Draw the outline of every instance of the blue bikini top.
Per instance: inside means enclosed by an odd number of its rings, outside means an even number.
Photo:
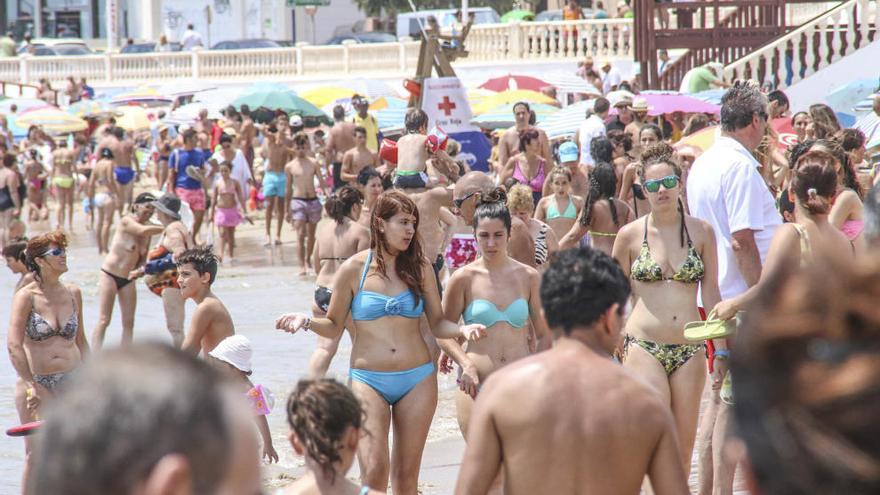
[[[351,308],[351,315],[353,320],[374,320],[386,316],[400,316],[408,318],[419,318],[423,312],[424,306],[422,297],[416,305],[416,296],[408,289],[393,297],[380,293],[363,290],[363,286],[372,258],[372,251],[370,251],[366,260],[357,293],[352,301]]]
[[[472,324],[476,323],[481,324],[488,328],[501,321],[506,322],[512,326],[518,328],[524,327],[529,317],[529,309],[528,302],[523,298],[518,298],[502,311],[492,302],[484,299],[474,299],[465,310],[463,314],[465,324]]]

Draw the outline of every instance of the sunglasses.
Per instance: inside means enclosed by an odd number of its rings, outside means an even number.
[[[66,250],[64,248],[56,247],[45,252],[41,255],[39,256],[43,257],[50,256],[54,257],[58,257],[62,256],[66,254]]]
[[[478,193],[478,191],[476,191],[469,194],[468,194],[461,198],[455,199],[453,199],[453,204],[455,208],[460,209],[463,203]]]
[[[659,179],[649,180],[645,181],[643,185],[645,190],[651,193],[655,193],[659,191],[661,185],[668,190],[673,188],[678,185],[680,180],[678,176],[674,175],[670,175]]]

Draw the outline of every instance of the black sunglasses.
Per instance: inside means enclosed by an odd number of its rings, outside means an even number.
[[[460,209],[463,203],[475,195],[480,191],[475,191],[471,193],[466,195],[461,198],[455,199],[453,199],[453,203],[454,207]]]

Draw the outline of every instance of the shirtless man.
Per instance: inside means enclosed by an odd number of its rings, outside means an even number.
[[[253,144],[257,131],[250,113],[250,108],[246,105],[242,105],[240,109],[240,114],[242,118],[242,122],[239,131],[239,146],[247,161],[251,172],[251,176],[253,176],[253,165],[255,154]]]
[[[277,216],[276,236],[274,240],[274,245],[280,245],[282,225],[285,217],[285,209],[284,195],[287,188],[284,169],[289,157],[289,149],[287,145],[286,128],[278,124],[279,119],[274,123],[269,125],[264,131],[265,139],[264,153],[267,158],[267,164],[263,179],[263,192],[266,203],[266,246],[272,246],[271,227],[273,216]]]
[[[508,163],[510,158],[520,153],[520,141],[519,136],[520,132],[530,128],[529,122],[530,116],[530,108],[527,102],[520,102],[515,104],[513,108],[515,120],[515,126],[505,131],[500,138],[498,145],[498,162],[503,166]],[[540,129],[535,129],[539,132],[540,154],[548,164],[555,163],[553,162],[549,144],[549,140],[545,132]]]
[[[354,123],[345,121],[345,109],[340,105],[336,105],[333,109],[333,127],[330,128],[330,136],[327,140],[327,146],[324,150],[324,157],[331,166],[333,170],[333,190],[335,191],[346,184],[342,178],[342,161],[346,152],[355,147],[354,130],[355,126]]]
[[[74,190],[75,181],[74,177],[76,152],[67,147],[67,140],[60,140],[56,149],[52,152],[53,158],[53,168],[51,174],[51,182],[56,188],[58,204],[57,211],[57,229],[63,229],[65,213],[68,219],[68,231],[72,233],[73,227],[73,219],[75,188]]]
[[[631,288],[625,274],[611,257],[589,247],[560,253],[545,272],[540,290],[544,314],[556,337],[552,349],[517,361],[491,374],[478,394],[469,425],[469,438],[455,492],[460,495],[486,494],[499,472],[503,473],[506,493],[588,494],[593,493],[638,494],[647,474],[655,494],[689,494],[684,472],[681,468],[675,428],[669,408],[643,382],[611,359],[620,342]]]
[[[343,182],[354,184],[357,180],[360,171],[367,167],[379,168],[380,162],[377,154],[372,152],[366,147],[367,137],[367,131],[362,127],[355,127],[354,131],[355,147],[350,149],[344,153],[342,161],[342,168],[340,175]],[[334,190],[338,189],[334,187]]]
[[[129,345],[132,341],[137,297],[136,284],[129,278],[130,272],[145,262],[150,242],[151,236],[161,234],[163,226],[148,223],[154,212],[153,202],[156,198],[151,193],[140,193],[134,201],[131,215],[122,217],[113,237],[108,254],[104,258],[98,283],[99,318],[92,334],[93,349],[100,350],[103,344],[106,330],[110,323],[114,305],[114,299],[118,299],[122,316],[122,346]]]
[[[178,270],[178,283],[180,287],[181,295],[184,299],[193,299],[197,306],[182,346],[182,351],[197,355],[201,350],[205,358],[225,338],[235,334],[233,322],[224,304],[212,293],[211,288],[217,274],[218,260],[210,248],[195,248],[183,252],[177,260]]]
[[[131,207],[133,199],[134,182],[140,179],[140,168],[134,151],[134,142],[130,137],[126,137],[124,129],[117,126],[111,131],[115,139],[115,148],[110,147],[114,152],[115,161],[114,174],[120,187],[120,196],[117,205],[117,211],[121,217],[124,207]]]
[[[283,203],[290,205],[290,217],[297,235],[298,257],[300,264],[300,276],[307,275],[315,243],[315,232],[317,225],[321,218],[322,206],[317,196],[314,185],[314,179],[317,178],[323,194],[327,195],[327,188],[319,165],[307,155],[310,148],[309,139],[305,133],[299,132],[294,137],[294,148],[295,156],[285,167],[286,190]]]

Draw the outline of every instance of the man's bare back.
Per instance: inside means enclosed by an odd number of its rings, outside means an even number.
[[[354,130],[356,126],[351,122],[340,121],[335,123],[329,132],[328,149],[332,151],[332,155],[328,155],[327,158],[332,163],[341,163],[346,152],[355,147]]]

